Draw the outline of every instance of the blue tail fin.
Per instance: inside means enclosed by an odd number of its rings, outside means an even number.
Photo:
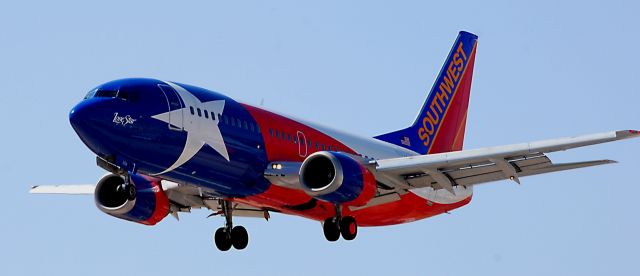
[[[436,153],[462,150],[467,113],[475,56],[475,51],[477,43],[477,35],[462,31],[457,38],[418,116],[410,127],[374,137],[377,139],[401,146],[421,154]]]

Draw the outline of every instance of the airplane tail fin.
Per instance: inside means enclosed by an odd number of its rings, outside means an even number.
[[[463,145],[467,113],[475,56],[475,51],[477,43],[477,36],[467,32],[461,31],[458,36],[419,114],[412,126],[407,128],[373,137],[380,140],[404,147],[421,154],[448,152],[461,150]]]

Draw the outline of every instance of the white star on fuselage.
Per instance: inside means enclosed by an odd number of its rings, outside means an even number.
[[[181,98],[185,106],[183,108],[151,116],[154,118],[173,125],[184,130],[187,134],[186,142],[183,150],[176,162],[165,170],[154,175],[164,174],[171,171],[182,165],[188,161],[199,152],[202,147],[208,145],[218,152],[228,161],[230,160],[222,135],[218,126],[219,118],[215,119],[211,117],[222,113],[225,105],[225,100],[219,100],[202,102],[187,90],[180,86],[170,82],[165,82],[176,91]],[[191,107],[195,110],[199,109],[203,112],[209,112],[209,116],[198,116],[199,113],[191,114]],[[169,119],[175,116],[183,119],[174,121]]]

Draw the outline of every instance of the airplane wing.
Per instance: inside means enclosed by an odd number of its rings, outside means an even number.
[[[431,187],[435,189],[445,189],[453,193],[453,186],[458,185],[468,186],[505,179],[509,179],[520,183],[519,177],[607,164],[616,162],[612,160],[598,160],[582,162],[555,164],[545,155],[547,153],[566,150],[574,148],[632,138],[640,136],[640,132],[633,130],[622,130],[572,137],[545,140],[533,142],[444,153],[397,158],[378,160],[374,161],[376,166],[375,170],[376,176],[389,183],[397,190],[406,190],[414,188]]]
[[[177,219],[177,212],[190,212],[192,208],[206,208],[215,212],[209,216],[222,214],[218,199],[203,196],[200,191],[196,187],[188,185],[181,185],[174,182],[163,180],[161,183],[165,192],[171,203],[171,214]],[[55,194],[78,195],[93,195],[95,190],[95,185],[37,185],[30,188],[29,193],[34,194]],[[268,220],[270,216],[268,211],[263,209],[240,203],[234,203],[232,206],[234,216],[264,218]]]

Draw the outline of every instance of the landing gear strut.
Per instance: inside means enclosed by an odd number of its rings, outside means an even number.
[[[353,240],[357,235],[357,224],[354,218],[350,216],[342,217],[341,212],[341,207],[338,205],[336,205],[336,216],[328,218],[324,221],[323,226],[323,230],[325,237],[328,241],[333,242],[337,241],[341,235],[346,240]]]
[[[244,227],[240,226],[233,226],[232,217],[232,207],[230,201],[223,200],[221,203],[223,213],[225,217],[225,226],[217,229],[214,235],[215,244],[218,249],[222,251],[227,251],[233,246],[236,250],[241,250],[247,247],[248,243],[248,232]]]

